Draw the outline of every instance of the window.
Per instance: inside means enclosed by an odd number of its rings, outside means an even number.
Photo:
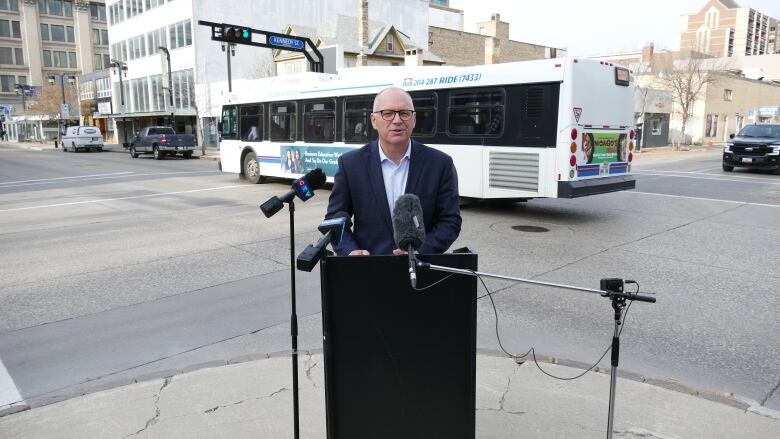
[[[23,85],[27,85],[27,77],[25,76],[18,76],[18,83]]]
[[[108,33],[106,29],[100,29],[100,34],[101,40],[99,44],[108,46],[109,42]]]
[[[43,50],[43,63],[44,67],[52,67],[52,55],[50,50]]]
[[[0,37],[10,38],[11,36],[11,29],[9,20],[0,20]]]
[[[128,40],[128,44],[130,59],[131,60],[144,57],[146,56],[145,39],[143,35],[140,35],[135,37]]]
[[[63,4],[62,0],[48,0],[48,15],[52,15],[61,16],[63,15]]]
[[[0,10],[19,11],[18,4],[18,0],[4,0],[0,1]]]
[[[263,107],[260,105],[246,105],[240,107],[239,114],[240,120],[241,140],[248,141],[262,141],[263,137]]]
[[[661,135],[661,121],[658,119],[653,119],[651,125],[651,135]]]
[[[68,64],[67,53],[64,51],[52,51],[53,63],[53,67],[58,67],[67,68]]]
[[[67,26],[66,29],[66,38],[68,42],[75,42],[74,32],[74,28],[71,26]]]
[[[730,89],[724,89],[724,100],[727,101],[732,101],[732,99],[733,91]]]
[[[134,111],[141,112],[149,111],[149,102],[148,83],[147,78],[131,79],[131,87],[134,106],[133,104]]]
[[[392,34],[388,34],[386,39],[386,43],[387,51],[389,52],[393,52],[394,50],[393,43],[394,43]]]
[[[48,13],[47,4],[47,0],[38,0],[39,13],[40,15],[44,15]]]
[[[49,31],[49,26],[46,24],[40,24],[41,41],[42,40],[46,41],[50,40]],[[3,21],[0,21],[0,26],[2,22]]]
[[[174,72],[173,72],[172,77],[173,81],[174,105],[177,109],[188,109],[193,107],[194,103],[193,88],[194,90],[193,73],[192,69]]]
[[[308,102],[304,103],[303,123],[304,131],[304,141],[315,142],[333,142],[335,139],[335,100],[325,100],[316,102]]]
[[[432,136],[435,134],[436,122],[436,95],[430,91],[423,93],[413,93],[412,96],[414,107],[416,111],[416,124],[413,132],[413,136],[420,137]]]
[[[16,65],[24,65],[23,49],[21,48],[14,48],[15,62]]]
[[[14,64],[13,57],[13,53],[12,48],[8,47],[0,47],[0,64]]]
[[[269,129],[270,133],[270,140],[275,141],[294,141],[296,132],[296,120],[297,104],[292,102],[286,103],[275,103],[270,105],[271,124]]]
[[[20,22],[18,21],[11,21],[12,29],[12,37],[15,38],[21,38],[20,26]]]
[[[77,56],[76,52],[68,52],[68,59],[69,67],[72,68],[78,68],[77,61]]]
[[[370,123],[370,115],[373,105],[373,96],[357,96],[355,97],[347,97],[344,101],[344,142],[349,143],[367,143],[368,141],[376,139],[376,133]]]
[[[237,127],[236,106],[224,106],[222,112],[222,129],[221,131],[224,138],[235,138],[237,131]]]
[[[15,77],[12,75],[0,75],[0,91],[5,92],[14,92]]]
[[[469,136],[474,135],[496,137],[502,133],[503,125],[504,93],[499,90],[454,92],[449,95],[448,133],[452,136]]]
[[[165,48],[166,44],[165,27],[163,27],[146,34],[147,46],[148,54],[153,55],[159,53],[159,47],[164,46]]]
[[[98,29],[92,29],[92,44],[97,45],[101,44],[100,43],[100,30]]]
[[[94,55],[93,56],[93,66],[94,70],[100,70],[104,68],[103,65],[102,56],[97,54],[96,54]]]
[[[150,77],[151,91],[151,111],[159,111],[165,109],[165,97],[163,92],[163,88],[162,75],[155,75]]]
[[[108,54],[104,54],[102,55],[103,59],[103,68],[109,68],[111,65],[110,59],[110,55]]]
[[[73,3],[70,1],[64,1],[63,3],[63,7],[64,15],[67,17],[73,17]]]
[[[90,15],[92,20],[102,21],[106,21],[106,8],[104,4],[90,3]]]
[[[170,25],[168,29],[170,43],[168,48],[173,49],[189,46],[192,44],[191,28],[191,20],[187,20]]]
[[[707,114],[706,117],[706,128],[705,137],[716,137],[717,133],[718,115],[716,114]]]
[[[53,41],[57,41],[64,42],[66,41],[65,34],[65,27],[62,25],[55,25],[50,25],[51,39]]]

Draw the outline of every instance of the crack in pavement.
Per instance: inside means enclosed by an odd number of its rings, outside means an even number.
[[[244,401],[242,400],[231,404],[216,406],[210,409],[204,411],[203,413],[208,414],[210,414],[217,411],[217,410],[221,408],[225,408],[237,405],[244,403]]]
[[[145,426],[134,433],[126,436],[126,438],[137,435],[146,430],[151,426],[157,423],[160,415],[159,401],[161,396],[162,391],[172,382],[172,377],[166,377],[161,387],[158,391],[154,396],[155,413],[153,417],[146,421]]]
[[[307,361],[308,363],[308,367],[305,374],[307,378],[312,384],[315,389],[319,388],[317,384],[314,380],[311,374],[312,370],[320,363],[318,362],[312,362],[313,356],[314,355],[310,354],[309,353]]]
[[[776,386],[775,384],[775,387],[769,391],[767,395],[760,401],[760,406],[765,406],[766,402],[775,394],[780,387],[780,382],[779,380]]]

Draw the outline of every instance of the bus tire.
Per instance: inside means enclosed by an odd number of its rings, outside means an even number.
[[[248,182],[252,184],[256,184],[260,182],[261,178],[259,166],[256,157],[256,153],[252,152],[248,152],[244,158],[243,165],[243,173],[245,178]]]
[[[154,159],[156,160],[160,160],[163,158],[163,154],[155,144],[153,147],[153,151]]]

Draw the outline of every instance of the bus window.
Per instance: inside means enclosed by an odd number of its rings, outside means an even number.
[[[313,142],[333,142],[335,139],[335,100],[325,100],[327,101],[309,102],[304,103],[304,112],[303,116],[304,132],[304,141]]]
[[[295,141],[296,128],[296,103],[292,102],[286,103],[270,104],[271,125],[270,126],[270,140],[275,141]]]
[[[241,135],[241,139],[245,141],[261,141],[263,137],[262,115],[263,111],[261,105],[246,105],[240,107],[239,114],[239,119]]]
[[[222,138],[235,138],[237,130],[236,106],[224,106],[222,112]]]
[[[487,90],[482,91],[452,92],[449,96],[448,134],[452,136],[470,136],[497,137],[501,135],[503,131],[504,93],[499,90]]]
[[[344,123],[344,143],[366,143],[372,140],[376,139],[376,132],[371,125],[370,116],[373,106],[373,96],[359,96],[355,97],[347,97],[344,101],[345,112]]]
[[[412,135],[416,137],[427,137],[435,135],[436,121],[436,97],[435,93],[412,93],[413,102],[416,113],[416,124],[414,129]]]

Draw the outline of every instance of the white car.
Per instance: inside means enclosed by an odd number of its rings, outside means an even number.
[[[103,147],[103,140],[101,132],[98,127],[88,126],[72,126],[67,128],[66,132],[62,139],[62,148],[64,152],[70,150],[74,152],[78,151],[79,149],[86,150],[93,150],[102,151]]]

